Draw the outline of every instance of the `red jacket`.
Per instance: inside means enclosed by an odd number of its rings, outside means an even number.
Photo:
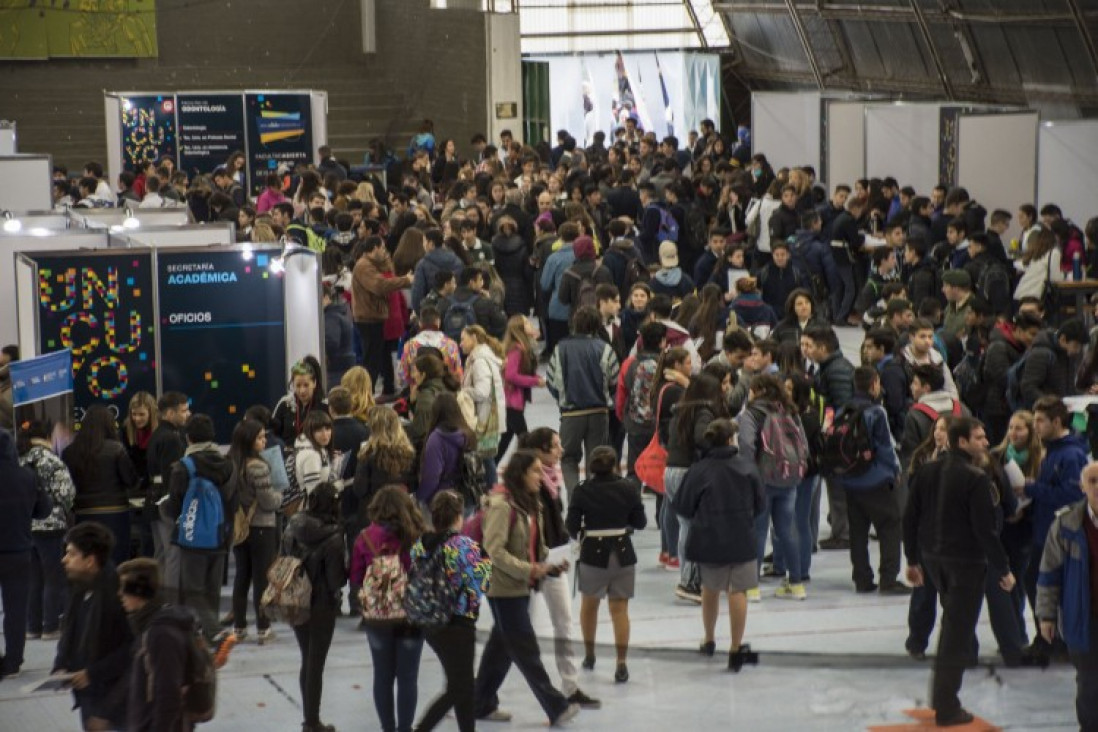
[[[403,337],[407,329],[410,316],[408,305],[401,290],[394,290],[388,294],[389,313],[383,327],[383,335],[386,341],[395,341]],[[396,276],[391,272],[382,272],[382,278],[391,279]]]

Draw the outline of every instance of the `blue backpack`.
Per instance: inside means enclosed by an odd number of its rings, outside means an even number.
[[[474,307],[476,295],[466,300],[452,299],[451,304],[444,315],[443,322],[443,333],[456,342],[460,341],[462,331],[468,327],[477,324],[476,312]]]
[[[216,550],[224,547],[226,536],[226,524],[224,507],[219,489],[213,482],[197,473],[193,458],[185,456],[180,462],[187,468],[189,478],[188,487],[184,497],[178,522],[177,544],[183,548],[197,550]]]
[[[660,243],[667,241],[678,243],[679,239],[679,224],[672,214],[669,209],[657,206],[660,217],[660,222],[657,235],[657,239]]]
[[[1027,360],[1032,354],[1032,350],[1026,353],[1007,370],[1006,398],[1010,409],[1016,411],[1027,408],[1024,402],[1024,398],[1021,387],[1021,381]],[[1048,350],[1049,366],[1054,362],[1056,357],[1052,350]]]
[[[408,622],[418,627],[430,630],[441,628],[449,623],[456,610],[458,602],[458,593],[451,582],[447,572],[444,546],[440,545],[431,553],[414,560],[408,573],[408,579],[403,600],[403,606]]]

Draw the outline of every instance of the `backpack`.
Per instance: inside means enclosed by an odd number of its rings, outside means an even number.
[[[466,506],[478,506],[485,492],[486,482],[486,474],[482,457],[474,450],[463,450],[459,458],[458,471],[453,487],[463,498]]]
[[[178,520],[177,543],[181,548],[196,550],[215,550],[221,548],[225,543],[227,527],[224,507],[218,487],[207,478],[198,474],[193,458],[188,456],[180,460],[187,470],[189,480]]]
[[[280,509],[286,518],[290,518],[300,510],[305,497],[305,492],[298,482],[296,474],[296,450],[291,449],[284,457],[285,470],[289,486],[283,491]]]
[[[408,621],[413,625],[430,630],[440,628],[448,624],[457,607],[458,594],[447,572],[444,545],[440,544],[433,552],[414,560],[408,573],[408,578],[403,601],[403,607]]]
[[[822,433],[822,449],[819,455],[820,473],[826,477],[854,477],[866,472],[872,465],[875,454],[865,417],[866,408],[861,406],[838,410],[831,423],[824,426]]]
[[[638,427],[647,427],[652,425],[654,416],[651,401],[652,390],[656,373],[658,369],[658,358],[649,358],[638,361],[629,381],[629,395],[625,410],[626,422]]]
[[[978,355],[966,354],[953,372],[954,381],[957,387],[960,398],[974,413],[982,410],[986,402],[987,396],[987,385],[983,374],[985,366],[986,348],[985,352]]]
[[[210,721],[214,718],[216,710],[217,676],[213,655],[204,636],[200,631],[196,622],[188,634],[183,685],[183,706],[186,717],[191,723],[201,723]]]
[[[925,415],[931,419],[932,424],[938,420],[940,413],[924,403],[917,403],[912,406],[912,409]],[[952,400],[951,416],[956,417],[962,416],[962,412],[961,403],[957,400]]]
[[[483,527],[483,523],[485,512],[485,507],[481,506],[472,517],[464,522],[462,530],[462,534],[476,542],[481,549],[481,554],[487,558],[488,554],[484,544]],[[513,528],[517,520],[517,512],[513,505],[510,507],[509,526],[509,530]],[[498,490],[505,491],[507,490],[501,487]]]
[[[646,283],[650,281],[651,274],[645,265],[643,264],[638,256],[625,256],[626,260],[622,287],[620,288],[621,292],[629,293],[634,285],[638,283]]]
[[[1026,408],[1021,387],[1021,381],[1026,363],[1032,352],[1032,350],[1022,355],[1007,371],[1006,399],[1012,412]],[[1056,358],[1055,353],[1047,348],[1049,355],[1049,367]]]
[[[443,318],[443,333],[456,342],[460,340],[462,331],[467,327],[478,324],[474,306],[476,295],[464,300],[453,298]]]
[[[268,584],[261,599],[261,605],[265,615],[274,620],[281,620],[292,626],[302,625],[310,619],[312,585],[305,568],[304,559],[286,555],[276,558],[267,572]]]
[[[596,283],[594,281],[593,277],[579,275],[574,270],[568,269],[565,274],[576,278],[580,280],[579,286],[575,301],[572,305],[573,310],[583,307],[597,307]]]
[[[749,407],[755,415],[758,428],[756,443],[756,456],[760,477],[765,486],[792,487],[800,483],[806,473],[809,451],[806,438],[796,416],[782,409],[775,410],[759,405]]]
[[[1013,289],[1013,285],[1010,274],[1000,263],[990,263],[982,271],[976,285],[977,292],[989,303],[996,314],[1009,314]]]
[[[659,228],[657,234],[657,241],[661,243],[665,241],[669,241],[677,243],[679,240],[679,224],[669,209],[658,206],[654,206],[660,215]]]
[[[286,234],[296,234],[301,244],[305,246],[310,250],[317,253],[322,253],[325,249],[327,244],[324,238],[315,232],[311,227],[303,225],[299,223],[292,223],[286,227]]]
[[[359,594],[362,618],[365,622],[382,624],[402,621],[407,618],[403,605],[408,578],[401,562],[399,553],[379,555],[367,533],[364,529],[360,535],[373,555],[372,563],[366,568]]]

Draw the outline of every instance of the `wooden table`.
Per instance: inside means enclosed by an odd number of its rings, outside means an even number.
[[[1067,296],[1072,296],[1075,300],[1076,317],[1081,317],[1087,328],[1091,328],[1094,324],[1093,310],[1089,303],[1090,296],[1098,292],[1098,280],[1088,279],[1076,281],[1053,282],[1053,287],[1059,300]]]

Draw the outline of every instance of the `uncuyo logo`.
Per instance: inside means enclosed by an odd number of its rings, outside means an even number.
[[[193,542],[195,538],[195,533],[199,503],[197,496],[188,504],[184,517],[183,527],[185,539],[189,542]]]

